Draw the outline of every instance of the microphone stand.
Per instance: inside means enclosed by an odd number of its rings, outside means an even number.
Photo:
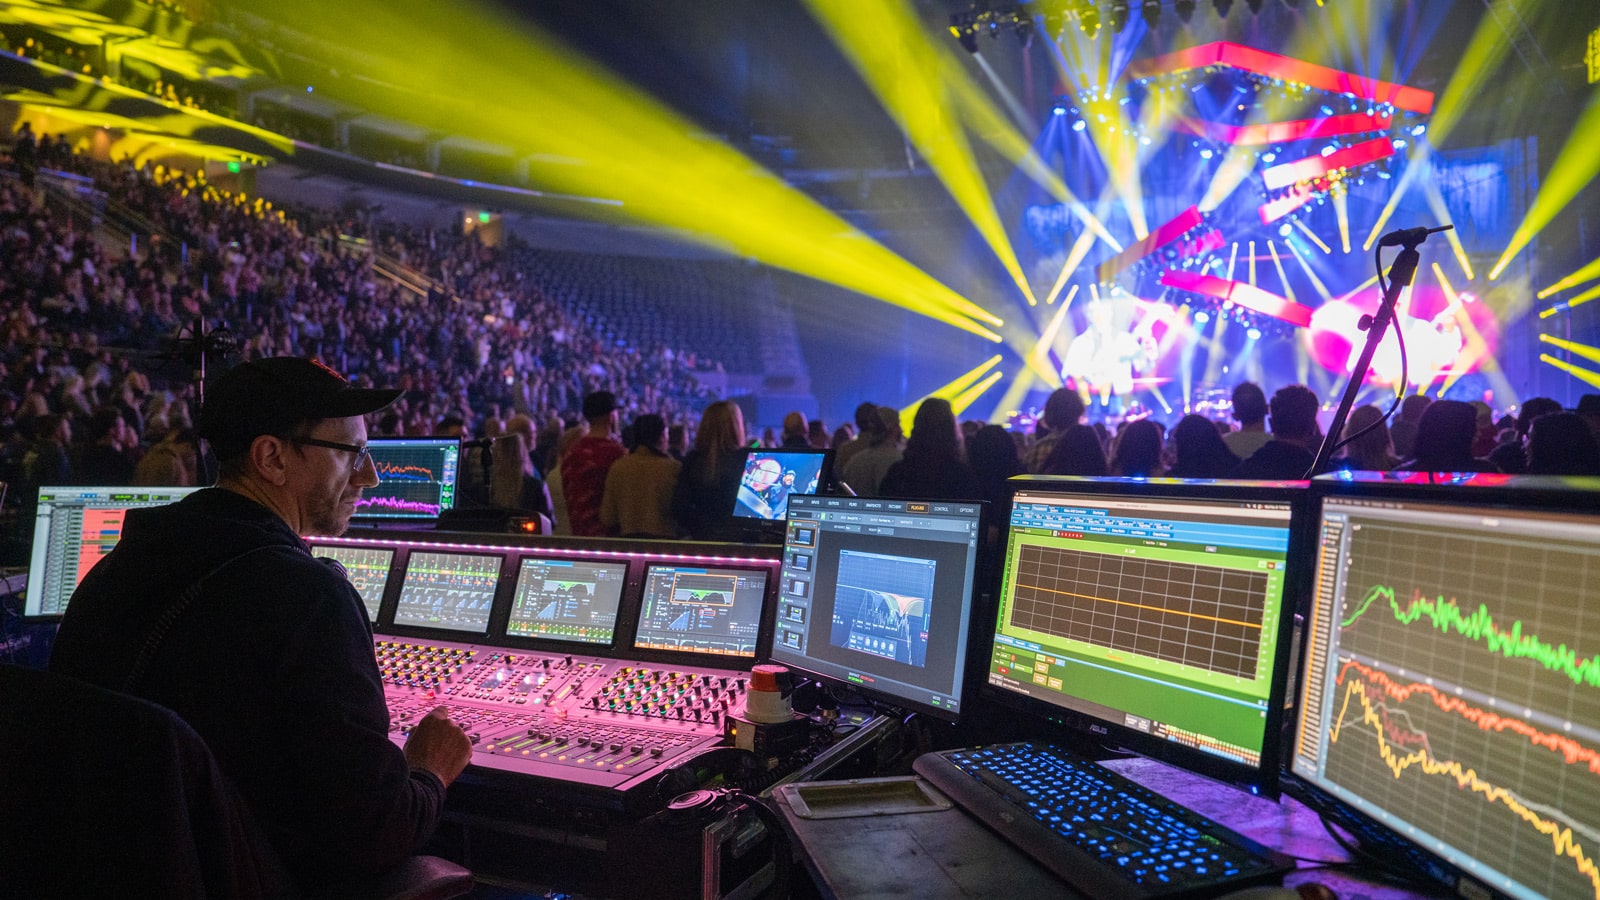
[[[1406,234],[1401,242],[1402,249],[1389,269],[1389,285],[1374,316],[1370,317],[1363,316],[1359,326],[1368,331],[1362,351],[1354,367],[1338,408],[1313,464],[1305,477],[1309,478],[1326,471],[1361,387],[1370,369],[1372,360],[1394,316],[1394,310],[1400,293],[1413,282],[1421,258],[1416,248],[1427,239],[1427,233],[1422,229]]]

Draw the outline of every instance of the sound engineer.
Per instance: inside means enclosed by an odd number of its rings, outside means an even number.
[[[299,886],[308,889],[392,867],[414,852],[433,833],[447,788],[471,758],[470,740],[437,708],[417,725],[402,752],[387,737],[389,720],[362,599],[336,565],[313,558],[303,537],[344,532],[363,489],[379,483],[366,443],[364,415],[388,407],[400,391],[356,388],[321,362],[285,357],[242,363],[215,381],[201,411],[196,431],[212,445],[221,471],[215,488],[197,492],[175,505],[130,511],[118,546],[85,577],[69,603],[50,662],[53,670],[154,701],[175,711],[200,733],[264,830],[267,839]]]

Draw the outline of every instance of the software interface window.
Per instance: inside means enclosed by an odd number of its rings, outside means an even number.
[[[720,567],[655,565],[648,567],[635,647],[754,657],[760,630],[762,606],[767,586],[767,572]]]
[[[166,505],[182,499],[199,488],[61,487],[40,487],[31,554],[30,579],[24,614],[30,616],[58,616],[63,614],[81,578],[120,541],[124,517],[130,509]]]
[[[1600,585],[1600,523],[1592,517],[1330,496],[1321,515],[1321,552],[1308,640],[1299,740],[1292,759],[1295,773],[1512,897],[1600,896],[1595,853],[1600,844],[1600,666],[1600,617],[1592,606]]]
[[[793,497],[791,501],[773,659],[953,713],[959,705],[959,674],[964,666],[971,593],[980,525],[978,504],[825,497]]]
[[[460,446],[454,439],[426,438],[407,439],[375,438],[368,445],[380,484],[366,490],[356,504],[355,515],[363,519],[411,519],[434,518],[454,506],[457,486]]]
[[[345,571],[347,578],[360,595],[370,623],[376,621],[387,584],[394,553],[392,548],[351,546],[313,545],[312,550],[313,556],[336,560]]]
[[[1014,500],[988,683],[1250,766],[1259,762],[1284,590],[1291,510],[1287,503],[1143,499],[1019,491]]]
[[[610,644],[614,633],[618,609],[626,579],[626,563],[530,558],[520,560],[513,602],[507,627],[507,635],[547,638],[585,643]]]
[[[395,624],[429,627],[481,634],[486,633],[502,562],[501,556],[448,553],[414,552],[409,555],[394,620]]]

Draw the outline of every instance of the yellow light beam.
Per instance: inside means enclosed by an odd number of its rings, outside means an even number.
[[[1587,106],[1544,180],[1534,201],[1499,260],[1489,272],[1489,281],[1497,280],[1514,257],[1574,199],[1600,172],[1600,155],[1595,149],[1600,140],[1600,91],[1594,91],[1591,95]]]
[[[1347,190],[1341,188],[1332,191],[1332,198],[1337,220],[1342,250],[1345,254],[1351,253],[1350,226]]]
[[[1424,174],[1432,176],[1431,151],[1427,144],[1419,142],[1410,155],[1404,170],[1390,197],[1363,245],[1363,251],[1370,252],[1384,228],[1413,184],[1423,179]]]
[[[1094,235],[1088,232],[1084,232],[1075,243],[1066,260],[1058,276],[1046,298],[1045,305],[1053,305],[1059,296],[1068,279],[1072,276],[1094,242]],[[1074,292],[1077,286],[1073,285]],[[1070,303],[1070,298],[1066,301]]]
[[[1539,299],[1545,299],[1554,294],[1566,289],[1600,277],[1600,257],[1540,291],[1535,295]]]
[[[1554,357],[1548,354],[1540,354],[1540,361],[1566,372],[1594,387],[1600,388],[1600,373],[1580,367]]]
[[[1248,283],[1252,285],[1258,285],[1257,276],[1256,242],[1252,240],[1248,244]]]
[[[1018,410],[1021,403],[1035,383],[1036,378],[1031,371],[1024,369],[1015,376],[995,408],[991,421],[995,421],[1009,410]]]
[[[1286,241],[1286,246],[1290,252],[1299,263],[1321,299],[1326,302],[1332,299],[1329,290],[1315,272],[1309,263],[1291,241]]]
[[[952,410],[958,418],[983,394],[987,391],[1002,378],[1003,373],[996,371],[986,376],[983,380],[966,391],[951,399]]]
[[[1424,184],[1424,195],[1437,225],[1453,224],[1453,220],[1437,180],[1429,179]],[[1444,233],[1467,280],[1471,281],[1475,280],[1475,274],[1464,248],[1459,229],[1452,229]]]
[[[1070,307],[1070,302],[1060,305],[1054,314],[1027,358],[1028,368],[1054,389],[1062,386],[1060,375],[1049,362],[1049,352],[1054,346]]]
[[[1445,274],[1439,263],[1431,263],[1432,272],[1449,301],[1447,309],[1464,341],[1463,352],[1457,355],[1458,366],[1453,364],[1440,393],[1448,390],[1471,369],[1481,364],[1485,369],[1497,368],[1497,364],[1488,353],[1488,345],[1466,311],[1462,299]]]
[[[939,51],[927,35],[910,6],[902,0],[863,4],[849,0],[807,0],[808,6],[913,145],[920,152],[1031,305],[1038,304],[1002,224],[943,79],[922,77],[942,70]]]
[[[1298,302],[1294,291],[1288,280],[1274,241],[1268,240],[1267,246],[1287,299],[1294,302]]]
[[[1454,74],[1439,98],[1430,120],[1431,141],[1435,146],[1442,145],[1465,114],[1482,103],[1484,88],[1496,74],[1514,45],[1500,26],[1497,13],[1491,10],[1483,14],[1474,33],[1454,70]],[[1528,16],[1528,6],[1537,4],[1522,3],[1521,15]],[[1510,6],[1508,0],[1495,0],[1495,5]]]
[[[1542,319],[1548,318],[1577,306],[1590,302],[1600,296],[1600,287],[1596,287],[1555,306],[1541,311],[1538,316]]]
[[[1292,220],[1302,233],[1327,255],[1331,255],[1333,250],[1313,231],[1305,224],[1303,220],[1297,218]]]
[[[1540,342],[1548,343],[1595,363],[1600,364],[1600,349],[1589,345],[1580,344],[1542,333],[1539,337]]]

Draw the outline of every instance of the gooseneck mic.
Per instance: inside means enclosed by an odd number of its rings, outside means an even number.
[[[1423,227],[1396,230],[1384,235],[1379,242],[1379,247],[1410,246],[1415,246],[1425,241],[1429,235],[1453,229],[1453,224],[1431,228]]]

